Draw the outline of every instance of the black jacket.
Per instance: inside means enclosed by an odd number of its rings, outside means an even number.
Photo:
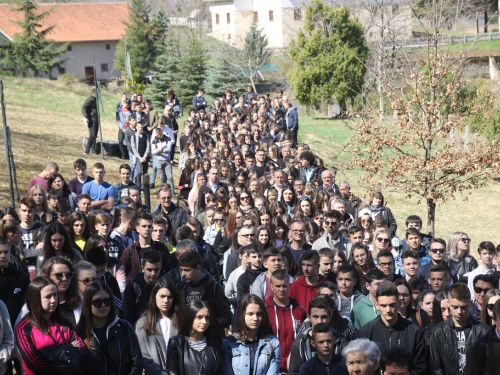
[[[85,101],[82,107],[82,113],[83,117],[90,119],[99,117],[97,115],[97,101],[95,96],[91,95],[85,100]]]
[[[452,317],[446,321],[442,322],[429,332],[428,345],[430,360],[429,374],[438,375],[455,375],[459,374],[459,365],[460,357],[458,351],[458,341]],[[488,333],[490,327],[478,321],[470,315],[468,324],[465,328],[465,350],[461,355],[467,356],[473,345],[481,338]],[[481,373],[477,371],[476,374]]]
[[[202,283],[204,287],[200,299],[208,303],[212,313],[217,318],[213,321],[216,325],[216,332],[221,335],[220,339],[224,338],[224,329],[230,326],[232,319],[232,314],[229,301],[224,292],[224,288],[219,284],[209,275],[204,275],[200,283]],[[182,280],[177,286],[181,301],[186,301],[188,285]]]
[[[385,325],[380,316],[377,317],[363,326],[358,333],[358,338],[366,338],[377,343],[382,353],[395,346],[403,346],[411,352],[414,359],[414,375],[426,374],[425,345],[423,333],[418,326],[403,318],[399,314],[398,320],[392,328]]]
[[[116,317],[114,321],[108,325],[107,333],[108,341],[104,351],[96,337],[93,333],[90,342],[89,353],[91,370],[85,372],[89,375],[95,375],[99,374],[108,375],[142,375],[143,369],[142,354],[137,337],[133,328],[129,323]],[[84,323],[77,328],[77,332],[81,333],[85,342],[85,334]]]
[[[306,362],[301,365],[299,375],[348,375],[346,359],[339,355],[334,354],[332,359],[328,365],[323,362],[316,356],[315,356]]]
[[[466,358],[466,366],[464,371],[464,375],[476,375],[480,374],[485,375],[498,375],[500,372],[500,340],[497,335],[496,331],[497,329],[495,325],[490,331],[473,345]]]
[[[387,207],[386,206],[382,206],[379,212],[372,212],[376,218],[380,217],[384,220],[388,228],[388,232],[389,232],[391,236],[394,236],[396,232],[397,228],[397,223],[393,215],[391,210]]]
[[[0,298],[5,304],[9,313],[11,322],[15,322],[25,302],[25,297],[28,285],[30,284],[30,278],[24,273],[20,271],[10,264],[6,268],[0,269]]]
[[[197,244],[198,252],[202,259],[202,267],[209,272],[212,277],[219,282],[220,278],[219,270],[216,259],[214,255],[215,251],[212,246],[206,243],[200,235],[197,240]]]
[[[182,208],[178,207],[172,202],[167,213],[162,209],[161,205],[153,212],[153,216],[161,214],[164,217],[169,217],[172,227],[172,229],[175,233],[179,227],[186,224],[188,219],[188,215]]]
[[[167,351],[167,375],[194,375],[200,373],[201,363],[202,362],[193,357],[194,349],[190,348],[185,336],[181,335],[177,335],[169,339]],[[203,364],[206,371],[206,375],[217,375],[223,372],[222,362],[223,360],[222,348],[220,343],[216,346],[207,345],[203,352]]]
[[[205,203],[204,199],[206,192],[214,193],[213,192],[213,191],[209,186],[205,185],[204,185],[199,188],[198,196],[198,200],[197,204],[198,210],[197,212],[201,212],[204,208],[204,203]],[[223,186],[227,193],[227,185],[219,181],[217,186]]]
[[[263,269],[253,269],[249,268],[238,278],[237,285],[237,300],[240,301],[245,294],[249,294],[251,285],[252,285],[257,277],[261,274],[267,270]]]
[[[135,324],[147,307],[151,291],[155,285],[148,285],[144,279],[144,273],[140,273],[135,277],[133,281],[126,286],[123,299],[123,313],[124,319],[134,326]]]

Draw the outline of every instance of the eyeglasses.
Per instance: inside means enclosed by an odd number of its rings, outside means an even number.
[[[466,243],[466,244],[471,242],[473,240],[469,238],[461,238],[460,241],[464,242],[462,243]]]
[[[247,234],[240,234],[241,236],[247,238],[251,237],[255,237],[255,234],[254,233],[251,233]]]
[[[64,277],[65,278],[68,280],[71,280],[73,276],[73,272],[67,272],[63,273],[57,273],[50,275],[53,276],[59,281],[62,281]]]
[[[77,280],[83,283],[83,284],[87,286],[88,285],[97,280],[97,277],[94,277],[92,278],[79,279]]]
[[[488,310],[492,311],[494,307],[495,304],[487,304],[487,306],[486,306]]]
[[[483,288],[485,289],[478,287],[474,287],[474,292],[477,294],[481,294],[482,292],[486,293],[493,288]]]
[[[385,263],[378,263],[378,264],[381,268],[385,268],[389,267],[393,265],[393,262],[389,262]]]
[[[104,304],[104,307],[109,307],[111,304],[111,298],[107,298],[103,299],[96,299],[91,301],[92,305],[97,308],[99,308],[103,306]]]
[[[240,200],[248,200],[251,198],[248,196],[242,196],[241,195]]]
[[[377,241],[381,243],[386,243],[387,245],[390,241],[389,239],[385,238],[376,238]]]
[[[292,232],[296,233],[301,234],[305,233],[305,230],[292,230]]]
[[[435,254],[439,252],[439,253],[443,254],[446,250],[445,248],[438,248],[436,249],[430,249],[429,251]]]
[[[336,221],[329,221],[325,220],[324,223],[327,226],[335,226],[339,223]]]

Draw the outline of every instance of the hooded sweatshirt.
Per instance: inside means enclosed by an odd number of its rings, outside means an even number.
[[[344,297],[339,293],[336,300],[339,313],[345,317],[349,318],[351,312],[355,305],[361,301],[365,296],[355,289],[354,292],[352,296],[347,298]]]
[[[327,281],[325,277],[320,274],[318,280],[315,284],[311,285],[307,282],[305,276],[303,275],[296,279],[294,283],[290,286],[289,296],[297,300],[304,308],[308,308],[309,301],[315,297],[317,293],[316,289],[318,284],[322,282]]]
[[[155,284],[148,285],[144,278],[144,273],[139,273],[130,284],[128,284],[125,290],[123,301],[123,309],[124,317],[133,327],[145,310],[146,310],[150,295]]]
[[[350,314],[350,319],[354,326],[357,331],[364,325],[378,316],[380,313],[375,307],[369,298],[369,296],[364,297],[361,301],[355,305]]]
[[[281,352],[280,371],[287,372],[286,363],[291,350],[292,345],[297,333],[298,328],[307,317],[307,312],[295,299],[289,298],[289,303],[286,307],[279,306],[275,303],[272,297],[268,297],[265,301],[267,312],[270,318],[270,322],[274,333],[279,339]]]

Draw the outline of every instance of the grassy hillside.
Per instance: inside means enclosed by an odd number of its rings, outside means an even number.
[[[69,180],[74,174],[72,164],[75,158],[83,157],[82,139],[88,132],[82,121],[81,106],[90,92],[90,87],[79,83],[5,77],[1,77],[5,87],[5,99],[7,103],[7,119],[12,131],[12,143],[16,162],[18,182],[21,194],[25,194],[28,180],[40,172],[47,161],[54,160],[58,162],[62,174]],[[438,236],[446,238],[454,231],[463,230],[473,239],[472,248],[476,248],[481,240],[490,240],[496,244],[500,242],[500,235],[497,229],[500,218],[497,201],[500,191],[498,184],[493,184],[485,188],[472,192],[467,201],[460,199],[446,203],[437,209],[436,232]],[[320,155],[328,166],[338,168],[337,182],[346,178],[353,187],[353,192],[366,200],[367,187],[357,182],[361,172],[356,170],[350,171],[339,168],[340,163],[349,161],[349,155],[343,152],[343,144],[351,134],[342,121],[307,117],[301,116],[299,140],[309,143],[314,151]],[[419,214],[426,221],[426,205],[417,205],[417,199],[406,200],[401,194],[393,194],[386,197],[387,204],[392,210],[399,224],[398,235],[404,238],[404,219],[411,214]],[[114,108],[119,99],[115,94],[104,94],[105,115],[103,121],[103,138],[111,140],[117,140],[117,129],[114,119]],[[4,148],[0,147],[0,206],[9,205],[8,181],[6,177],[6,170]],[[118,182],[118,167],[122,161],[116,158],[105,158],[106,180],[112,183]],[[103,159],[99,155],[85,157],[89,166]],[[0,140],[3,146],[3,132],[0,132]]]

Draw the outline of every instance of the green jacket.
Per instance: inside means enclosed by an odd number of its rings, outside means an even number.
[[[367,296],[354,306],[351,312],[350,317],[351,321],[353,324],[356,330],[358,330],[367,323],[376,318],[380,313],[372,303],[369,298],[369,296]]]

